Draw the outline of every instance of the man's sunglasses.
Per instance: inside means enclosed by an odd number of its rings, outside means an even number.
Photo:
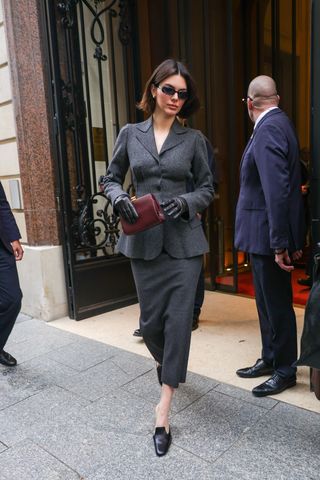
[[[253,98],[249,96],[247,96],[243,98],[240,100],[244,103],[248,103],[247,102],[248,99],[252,101],[253,101]]]
[[[163,86],[155,85],[156,87],[157,88],[161,90],[164,94],[171,97],[175,95],[176,92],[179,100],[186,100],[188,97],[188,92],[185,90],[180,90],[178,91],[173,88],[173,87],[166,85]]]

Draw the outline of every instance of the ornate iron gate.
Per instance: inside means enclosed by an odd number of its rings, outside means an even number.
[[[114,251],[120,232],[119,220],[113,213],[109,201],[99,189],[99,176],[105,173],[111,155],[113,143],[121,125],[134,120],[135,90],[133,66],[132,22],[135,1],[73,0],[46,0],[44,9],[47,31],[48,56],[50,60],[50,74],[52,87],[53,119],[55,128],[62,221],[65,268],[69,302],[69,316],[78,320],[136,302],[136,293],[128,260]],[[129,178],[126,186],[130,189]]]

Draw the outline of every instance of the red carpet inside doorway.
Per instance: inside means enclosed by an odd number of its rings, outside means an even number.
[[[297,283],[297,279],[302,277],[305,278],[304,269],[295,268],[292,274],[293,300],[294,304],[301,305],[305,306],[310,292],[310,289],[302,286]],[[238,293],[249,296],[254,297],[254,291],[252,278],[252,274],[249,270],[245,272],[239,272],[238,277]]]

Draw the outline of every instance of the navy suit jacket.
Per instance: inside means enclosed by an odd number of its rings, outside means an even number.
[[[243,154],[240,169],[240,192],[236,210],[235,243],[236,248],[246,252],[264,255],[272,255],[275,248],[288,248],[291,252],[300,249],[304,246],[305,230],[303,204],[301,190],[301,170],[299,158],[299,146],[294,127],[285,113],[277,107],[267,113],[259,122],[252,135]]]
[[[0,181],[0,239],[3,245],[12,253],[11,241],[12,242],[21,238],[21,236],[15,220],[8,202],[3,188]]]

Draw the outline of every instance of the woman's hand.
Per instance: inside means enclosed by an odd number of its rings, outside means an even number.
[[[161,203],[161,207],[162,207],[166,215],[175,219],[179,217],[185,213],[188,212],[188,205],[186,200],[182,197],[176,197],[174,198]]]
[[[137,221],[138,217],[138,214],[132,202],[128,196],[124,195],[118,197],[115,201],[114,206],[118,214],[126,221],[131,224],[133,224]]]

